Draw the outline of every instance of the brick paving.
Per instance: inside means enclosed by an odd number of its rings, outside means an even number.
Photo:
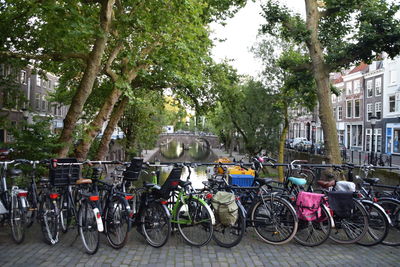
[[[266,244],[259,240],[251,229],[247,231],[246,236],[238,246],[230,249],[221,248],[212,241],[206,247],[196,248],[185,244],[178,234],[173,235],[169,241],[164,247],[157,249],[145,244],[143,238],[132,229],[129,240],[126,246],[119,250],[115,250],[108,245],[106,238],[102,235],[101,243],[97,254],[91,256],[84,253],[80,237],[74,242],[76,231],[72,230],[61,237],[61,242],[52,247],[42,242],[40,229],[37,225],[30,229],[23,244],[17,245],[13,243],[8,228],[0,227],[0,266],[132,266],[247,266],[381,266],[400,266],[400,248],[379,245],[374,247],[365,247],[357,245],[341,245],[328,241],[320,246],[311,248],[298,245],[293,241],[287,245],[275,246]]]

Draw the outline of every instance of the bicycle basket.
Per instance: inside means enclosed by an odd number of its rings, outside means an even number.
[[[79,161],[75,158],[62,158],[60,159],[52,159],[50,164],[49,167],[49,180],[51,185],[54,186],[67,186],[71,184],[75,184],[76,180],[80,179],[81,168],[80,170],[80,165],[59,165],[55,167],[54,167],[52,163],[56,161],[58,162],[56,163],[76,163]]]
[[[141,172],[143,163],[143,159],[141,158],[133,158],[131,161],[131,163],[126,169],[123,173],[124,177],[125,180],[130,181],[134,181],[138,180]]]

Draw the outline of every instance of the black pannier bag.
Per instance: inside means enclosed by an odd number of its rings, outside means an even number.
[[[81,165],[56,165],[56,163],[76,163],[79,161],[75,158],[61,158],[59,159],[51,159],[49,167],[49,179],[52,186],[66,186],[74,184],[80,178],[81,170]]]
[[[334,215],[344,218],[349,217],[352,215],[354,208],[353,192],[331,191],[329,192],[328,193],[328,197],[329,207],[334,211]]]
[[[143,158],[133,158],[130,164],[123,173],[125,181],[134,181],[138,180],[142,169],[143,162]]]

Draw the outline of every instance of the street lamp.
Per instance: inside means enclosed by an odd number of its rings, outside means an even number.
[[[370,119],[370,121],[372,129],[372,135],[371,148],[370,163],[373,164],[374,162],[374,129],[376,124],[377,118],[376,116],[371,116]]]
[[[311,149],[313,154],[315,154],[315,150],[314,143],[315,133],[314,135],[316,123],[313,119],[311,122],[312,131],[312,135],[311,138],[312,144]]]

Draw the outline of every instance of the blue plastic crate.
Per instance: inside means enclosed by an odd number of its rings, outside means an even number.
[[[229,184],[233,185],[242,186],[252,186],[254,180],[254,176],[250,175],[235,174],[231,174],[230,176],[229,174]]]

